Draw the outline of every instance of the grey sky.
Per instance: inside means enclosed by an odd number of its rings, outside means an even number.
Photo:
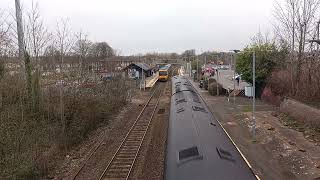
[[[46,24],[53,29],[58,19],[62,17],[69,17],[73,31],[78,31],[81,29],[89,34],[90,39],[97,41],[107,41],[113,48],[120,49],[123,55],[158,51],[163,52],[181,52],[186,49],[195,48],[197,52],[209,50],[218,50],[227,51],[231,49],[242,48],[249,42],[251,37],[259,31],[265,32],[273,30],[271,24],[273,4],[274,0],[164,0],[33,0],[39,2],[40,10]],[[0,9],[14,9],[14,0],[0,0]],[[26,10],[30,6],[32,0],[20,0]]]

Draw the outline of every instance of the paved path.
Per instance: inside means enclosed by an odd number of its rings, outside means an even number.
[[[232,79],[234,73],[233,70],[219,70],[219,83],[222,84],[223,88],[228,89],[234,89],[234,81]],[[241,90],[245,88],[245,86],[249,86],[249,84],[247,82],[243,81],[241,81],[238,86],[237,82],[235,82],[235,89],[239,89]],[[217,74],[213,77],[216,79],[217,79]]]

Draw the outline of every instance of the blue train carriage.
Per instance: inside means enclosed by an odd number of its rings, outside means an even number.
[[[159,81],[167,81],[169,78],[170,72],[169,74],[171,65],[172,64],[168,64],[164,66],[159,69]]]
[[[253,180],[257,179],[253,172],[233,143],[228,137],[218,122],[213,116],[204,102],[196,90],[189,81],[188,79],[182,76],[174,76],[172,79],[172,92],[170,112],[166,158],[165,177],[166,180],[247,180]]]

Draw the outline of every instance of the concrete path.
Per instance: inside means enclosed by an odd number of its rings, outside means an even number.
[[[222,88],[228,89],[228,88],[233,90],[234,88],[234,83],[235,85],[235,89],[239,89],[240,90],[245,89],[245,86],[249,86],[249,84],[248,83],[244,81],[240,81],[239,85],[238,85],[236,80],[235,83],[232,79],[234,73],[233,70],[218,70],[219,75],[218,73],[219,78],[218,82],[224,87]],[[214,75],[216,76],[212,77],[217,80],[217,74]]]

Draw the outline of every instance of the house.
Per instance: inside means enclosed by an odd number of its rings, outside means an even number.
[[[156,68],[152,67],[145,63],[132,63],[123,69],[126,71],[129,78],[133,78],[140,79],[142,76],[143,73],[143,78],[149,77],[153,75],[156,70]]]

